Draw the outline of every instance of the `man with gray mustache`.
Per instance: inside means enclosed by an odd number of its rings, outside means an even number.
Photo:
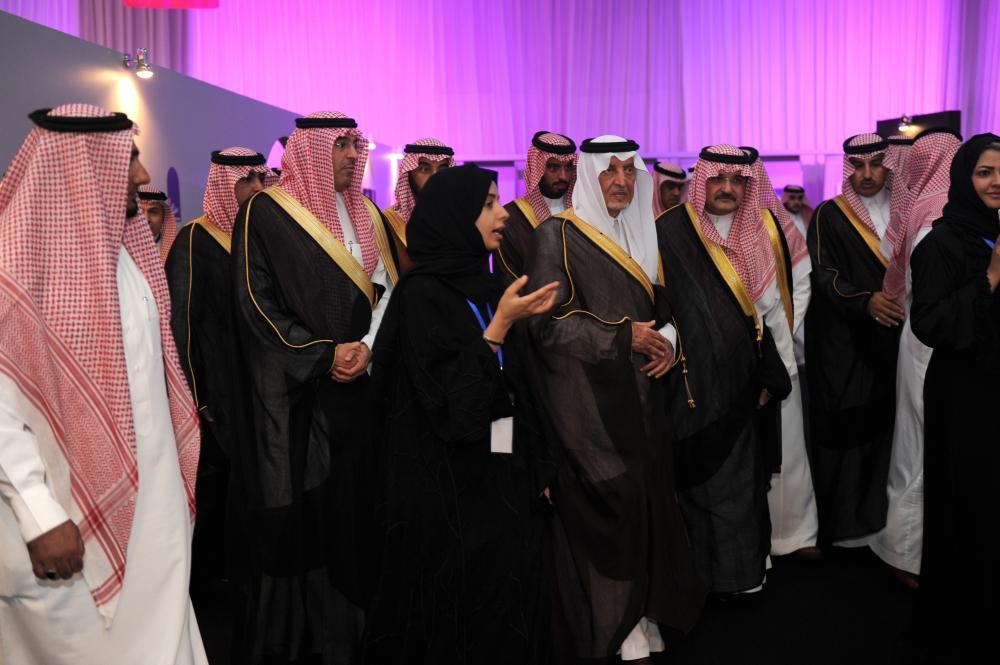
[[[727,597],[763,590],[767,555],[771,548],[767,493],[770,476],[781,464],[777,406],[791,391],[790,375],[796,371],[787,314],[780,288],[789,280],[788,249],[780,225],[764,206],[753,167],[758,151],[720,144],[702,150],[690,185],[688,201],[662,214],[656,221],[663,280],[678,334],[678,354],[684,363],[683,372],[668,376],[667,409],[674,441],[677,491],[703,583],[716,595]]]

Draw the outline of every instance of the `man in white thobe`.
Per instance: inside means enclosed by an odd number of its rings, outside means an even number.
[[[784,307],[791,306],[791,315],[785,315],[792,335],[792,349],[779,345],[778,350],[787,364],[791,359],[797,370],[791,377],[792,392],[781,404],[781,434],[782,444],[780,473],[772,475],[768,499],[771,522],[771,553],[778,556],[792,554],[807,559],[816,559],[820,553],[816,546],[819,528],[812,473],[808,457],[804,409],[802,369],[804,363],[804,321],[811,294],[810,276],[812,268],[805,240],[806,227],[802,216],[805,211],[804,190],[787,185],[779,201],[762,161],[758,158],[753,165],[762,202],[761,207],[768,209],[781,226],[786,245],[779,250],[778,243],[773,243],[777,258],[791,268],[786,283],[779,278],[778,283]]]
[[[195,410],[181,371],[169,325],[169,301],[159,251],[137,212],[136,188],[149,180],[131,140],[136,131],[126,116],[76,103],[31,114],[35,127],[11,164],[0,197],[0,451],[0,662],[24,665],[135,663],[155,665],[199,665],[208,663],[188,595],[194,480],[199,444]]]

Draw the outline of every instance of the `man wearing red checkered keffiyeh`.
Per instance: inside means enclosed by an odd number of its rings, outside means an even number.
[[[912,331],[909,314],[912,297],[908,262],[912,251],[930,231],[932,222],[940,218],[948,196],[951,162],[961,143],[961,136],[955,131],[943,128],[930,128],[914,137],[908,160],[908,193],[900,216],[901,227],[895,235],[889,263],[883,283],[885,292],[899,300],[906,314],[902,328],[896,374],[896,410],[889,475],[887,526],[871,542],[871,549],[896,571],[896,576],[911,587],[916,585],[920,571],[923,537],[923,504],[924,380],[933,350],[918,340]]]
[[[154,652],[170,663],[206,663],[187,589],[199,439],[195,412],[169,327],[170,304],[160,255],[135,199],[139,186],[150,181],[132,140],[137,131],[128,117],[85,104],[71,104],[30,114],[35,125],[12,162],[0,192],[0,493],[0,517],[8,527],[0,535],[5,570],[0,579],[0,621],[5,627],[0,660],[15,663],[80,663],[143,662]]]
[[[296,129],[289,135],[278,184],[254,195],[238,211],[232,236],[233,298],[252,429],[249,445],[234,447],[232,464],[236,498],[249,523],[250,600],[245,625],[283,625],[288,631],[264,634],[247,641],[239,662],[259,662],[283,653],[289,659],[334,661],[334,654],[353,654],[358,642],[365,590],[355,519],[362,507],[355,503],[366,482],[358,472],[359,457],[369,448],[373,418],[368,369],[373,341],[390,295],[396,272],[385,221],[377,207],[362,194],[361,184],[369,146],[353,119],[337,112],[320,112],[296,120]],[[306,579],[310,587],[303,600],[301,583]],[[325,627],[321,635],[312,631],[318,621]]]
[[[654,217],[657,217],[667,210],[685,201],[687,193],[688,175],[686,171],[678,165],[670,162],[655,162],[653,170],[653,199]]]
[[[685,374],[673,377],[673,397],[667,402],[677,450],[678,498],[687,523],[700,574],[712,592],[723,594],[758,591],[763,587],[766,559],[771,550],[767,491],[772,472],[783,463],[778,407],[791,391],[790,377],[797,374],[792,348],[789,244],[780,225],[764,204],[761,187],[769,187],[755,149],[722,144],[703,148],[689,184],[689,201],[666,212],[656,220],[663,276],[679,334],[679,345],[687,364]],[[790,552],[810,544],[808,527],[795,532],[784,544]],[[675,397],[687,394],[687,402]]]
[[[812,463],[820,517],[821,540],[848,546],[864,545],[885,523],[887,505],[886,490],[893,427],[896,360],[902,311],[897,299],[882,292],[888,257],[883,254],[891,217],[899,212],[907,191],[894,153],[889,151],[888,141],[875,134],[862,134],[844,141],[844,177],[842,194],[819,205],[806,235],[812,263],[812,298],[806,318],[806,352],[810,398]]]
[[[523,274],[527,262],[532,255],[534,244],[532,238],[534,229],[549,218],[571,207],[574,188],[576,181],[577,146],[569,137],[545,131],[539,131],[534,135],[528,152],[524,173],[526,189],[525,195],[506,204],[505,208],[509,215],[501,244],[493,257],[493,269],[507,285]]]
[[[237,526],[225,518],[225,500],[232,449],[248,442],[244,382],[231,306],[232,288],[231,235],[238,208],[263,187],[263,180],[267,170],[263,155],[247,148],[236,147],[213,152],[203,202],[204,215],[183,226],[167,258],[166,271],[172,304],[171,326],[185,373],[199,411],[202,439],[202,449],[198,471],[198,519],[193,554],[192,589],[204,589],[210,580],[225,576],[223,554]]]
[[[887,155],[890,156],[896,165],[896,175],[903,179],[904,187],[909,188],[909,160],[915,138],[899,134],[895,134],[886,139],[889,146],[887,150]]]
[[[137,192],[137,196],[141,213],[148,225],[164,261],[168,255],[170,249],[177,234],[176,216],[171,202],[165,192],[151,185],[142,185]]]
[[[783,205],[804,238],[807,227],[811,220],[814,211],[807,199],[804,186],[793,184],[788,184],[783,188],[781,200]]]
[[[440,170],[455,166],[454,150],[437,139],[425,138],[404,146],[404,157],[400,165],[395,188],[395,203],[383,211],[393,241],[398,262],[397,266],[401,274],[409,270],[412,264],[407,252],[406,225],[411,215],[420,191],[428,179]]]

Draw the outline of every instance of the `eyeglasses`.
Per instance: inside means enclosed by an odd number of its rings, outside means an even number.
[[[749,182],[749,177],[739,174],[735,174],[731,176],[721,175],[711,176],[707,178],[707,182],[712,184],[721,186],[728,181],[732,186],[744,186]]]
[[[346,149],[351,142],[348,138],[341,137],[337,139],[334,144],[337,149],[342,150]],[[353,147],[359,152],[365,147],[365,140],[361,138],[357,138],[353,140]]]

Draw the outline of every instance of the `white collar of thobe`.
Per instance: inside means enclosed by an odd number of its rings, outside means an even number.
[[[888,188],[889,187],[884,187],[872,197],[867,197],[859,195],[859,197],[867,209],[871,210],[874,208],[881,209],[889,203],[890,194]]]
[[[722,215],[715,215],[706,211],[706,213],[716,228],[720,235],[724,240],[728,239],[728,236],[735,218],[735,212]]]
[[[550,198],[542,194],[542,197],[553,215],[563,211],[566,209],[564,198]]]

